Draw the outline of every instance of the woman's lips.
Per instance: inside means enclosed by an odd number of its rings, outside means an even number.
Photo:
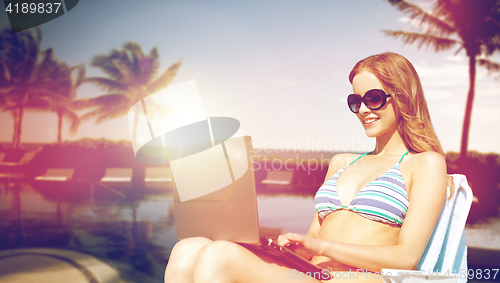
[[[367,119],[364,119],[363,121],[365,126],[370,126],[377,122],[380,119],[378,118],[371,118]]]

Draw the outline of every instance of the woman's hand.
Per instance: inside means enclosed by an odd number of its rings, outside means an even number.
[[[301,256],[309,260],[314,256],[324,256],[325,252],[328,247],[328,242],[323,239],[318,239],[310,236],[306,236],[292,233],[287,233],[278,237],[278,244],[282,246],[286,247],[292,250]]]

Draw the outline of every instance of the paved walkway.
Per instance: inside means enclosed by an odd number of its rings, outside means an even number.
[[[43,283],[123,283],[117,271],[103,262],[91,256],[73,251],[59,249],[37,248],[23,248],[0,251],[0,283],[28,283],[32,282]]]

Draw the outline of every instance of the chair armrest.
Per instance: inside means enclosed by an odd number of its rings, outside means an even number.
[[[448,272],[443,273],[441,272],[434,272],[415,270],[388,269],[387,269],[382,269],[382,278],[385,283],[397,283],[406,282],[410,283],[417,282],[425,282],[432,281],[441,283],[450,282],[456,282],[460,278],[460,274],[456,274]]]

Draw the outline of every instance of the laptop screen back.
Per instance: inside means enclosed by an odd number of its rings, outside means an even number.
[[[215,240],[225,240],[244,243],[259,243],[259,232],[254,172],[252,157],[252,142],[250,136],[243,136],[220,142],[226,154],[228,151],[231,156],[226,156],[227,164],[233,180],[230,184],[220,189],[199,197],[183,201],[179,196],[178,188],[175,184],[175,173],[173,189],[175,218],[177,238],[182,239],[190,237],[205,237]],[[246,171],[238,173],[234,171],[238,157],[240,162],[247,162]],[[244,145],[237,150],[228,148],[234,145]],[[199,176],[190,176],[194,179]],[[210,162],[208,159],[203,162]],[[197,188],[187,188],[195,190]],[[208,178],[207,182],[212,181]]]

